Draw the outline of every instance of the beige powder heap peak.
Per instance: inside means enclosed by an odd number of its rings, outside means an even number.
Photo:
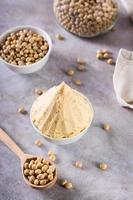
[[[50,137],[55,138],[69,138],[80,133],[83,130],[88,127],[92,119],[93,115],[92,109],[90,104],[88,100],[85,96],[73,89],[63,82],[59,85],[55,86],[50,89],[45,93],[37,98],[37,99],[33,104],[31,111],[31,118],[34,124],[41,133]]]

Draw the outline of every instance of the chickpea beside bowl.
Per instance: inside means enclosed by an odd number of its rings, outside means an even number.
[[[32,26],[20,26],[11,29],[7,31],[0,36],[0,60],[4,63],[12,70],[16,72],[26,74],[35,72],[41,69],[47,62],[48,61],[52,46],[51,38],[50,37],[46,32],[39,28]]]

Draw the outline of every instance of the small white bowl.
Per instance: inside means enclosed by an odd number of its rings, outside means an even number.
[[[33,31],[37,33],[43,37],[44,37],[44,39],[48,42],[49,48],[47,54],[41,59],[35,63],[28,65],[21,65],[19,66],[11,64],[7,62],[3,59],[0,56],[0,61],[2,61],[5,65],[6,63],[7,67],[14,71],[18,73],[25,74],[33,73],[34,72],[38,71],[42,68],[44,67],[44,66],[47,62],[49,58],[49,56],[51,52],[52,46],[52,42],[50,36],[43,30],[37,27],[28,25],[26,26],[18,26],[10,29],[3,33],[0,37],[0,44],[3,40],[7,39],[6,38],[10,33],[18,31],[24,29],[28,29]]]
[[[33,127],[36,131],[40,134],[48,141],[57,145],[64,145],[73,143],[79,140],[82,136],[86,134],[92,122],[94,114],[94,112],[91,102],[87,99],[91,109],[92,113],[92,118],[89,123],[88,126],[88,127],[78,134],[70,138],[61,138],[59,139],[50,137],[46,135],[41,133],[34,124],[31,117],[31,112],[32,108],[31,106],[30,115],[30,120]],[[83,96],[85,97],[84,94]]]

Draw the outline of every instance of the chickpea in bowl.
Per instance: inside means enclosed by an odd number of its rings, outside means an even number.
[[[45,65],[48,60],[51,51],[52,45],[52,43],[50,37],[46,32],[39,28],[31,26],[20,26],[11,29],[1,35],[0,40],[0,60],[6,64],[10,69],[19,73],[23,73],[25,74],[35,72],[39,70]]]

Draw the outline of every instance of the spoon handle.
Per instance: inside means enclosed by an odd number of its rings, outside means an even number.
[[[23,158],[25,154],[24,153],[14,141],[9,137],[5,131],[0,128],[0,139],[3,143],[7,145],[10,150],[12,150],[21,160]]]

